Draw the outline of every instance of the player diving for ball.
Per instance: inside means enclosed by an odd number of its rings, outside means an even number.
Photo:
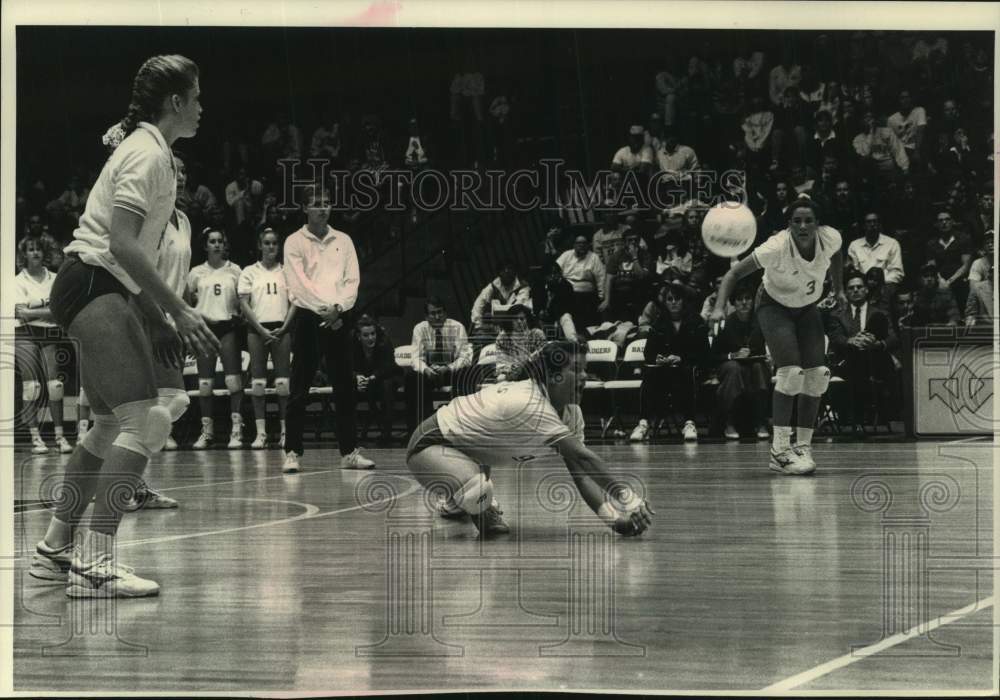
[[[583,417],[578,404],[586,379],[586,346],[569,341],[550,342],[533,355],[527,369],[529,379],[491,385],[474,394],[455,399],[425,420],[412,435],[407,451],[407,467],[426,489],[440,488],[449,494],[438,509],[445,518],[469,514],[484,537],[510,532],[493,497],[490,467],[543,455],[553,448],[562,457],[582,498],[613,530],[624,535],[639,535],[651,525],[653,510],[629,489],[613,479],[602,459],[583,445]]]
[[[825,363],[825,331],[817,303],[822,295],[827,272],[831,273],[834,292],[842,305],[847,303],[843,288],[843,264],[841,234],[832,227],[820,225],[817,206],[810,198],[802,197],[788,207],[789,227],[772,236],[728,271],[722,280],[711,316],[712,321],[724,320],[726,304],[737,283],[746,276],[760,269],[764,270],[763,282],[759,289],[756,304],[758,322],[777,370],[773,404],[774,431],[769,468],[785,474],[803,475],[812,473],[816,467],[811,451],[811,438],[821,399],[828,386],[831,374]],[[797,408],[796,443],[791,445],[793,408]]]

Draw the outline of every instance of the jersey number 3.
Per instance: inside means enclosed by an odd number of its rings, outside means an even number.
[[[815,291],[816,281],[814,280],[810,280],[808,283],[806,290],[807,294],[811,294]]]

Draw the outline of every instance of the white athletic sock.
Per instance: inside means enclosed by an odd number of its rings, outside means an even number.
[[[808,428],[798,427],[796,430],[796,444],[806,446],[810,446],[814,430],[813,428]]]
[[[45,535],[42,541],[50,548],[56,550],[61,549],[72,542],[73,527],[69,524],[62,521],[55,517],[52,517]]]
[[[265,425],[265,419],[257,419],[255,420],[257,435],[259,436],[263,436],[266,430]]]
[[[89,428],[89,419],[79,419],[77,425],[78,432],[85,433]]]
[[[778,426],[774,426],[772,448],[776,454],[786,450],[790,447],[791,441],[792,427],[788,426]]]
[[[231,419],[234,432],[237,428],[242,426],[242,417],[240,413],[231,413]]]
[[[115,536],[91,530],[87,532],[82,549],[83,550],[78,552],[80,562],[86,565],[94,562],[103,555],[114,556],[115,550]]]
[[[63,426],[59,425],[60,426],[54,426],[54,436],[56,440],[60,439],[60,438],[64,437],[64,433]]]
[[[285,419],[280,419],[280,423],[281,431],[282,433],[286,432],[286,423]]]
[[[204,417],[201,419],[202,425],[202,434],[212,435],[214,432],[214,423],[212,417]]]
[[[38,427],[29,427],[30,434],[33,440],[38,440],[41,438],[40,431]]]

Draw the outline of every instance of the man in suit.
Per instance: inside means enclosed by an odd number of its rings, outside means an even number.
[[[890,354],[898,343],[898,338],[892,329],[889,317],[883,310],[869,303],[865,276],[857,272],[846,275],[845,286],[848,303],[846,308],[838,307],[825,315],[826,332],[829,339],[829,349],[835,358],[830,365],[835,374],[847,380],[851,404],[844,411],[858,431],[864,417],[864,409],[872,403],[874,382],[882,382],[896,374]]]

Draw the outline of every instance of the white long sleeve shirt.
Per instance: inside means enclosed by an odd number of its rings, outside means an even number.
[[[865,238],[856,239],[848,246],[848,255],[855,267],[865,274],[871,267],[878,267],[884,270],[886,283],[898,284],[904,276],[900,244],[893,238],[880,233],[875,245],[870,245]]]
[[[480,292],[473,305],[470,320],[473,326],[480,324],[484,315],[489,312],[496,313],[507,310],[515,304],[521,304],[531,308],[532,304],[530,286],[516,277],[511,287],[505,289],[498,276]]]
[[[605,268],[596,254],[589,252],[581,259],[577,257],[574,250],[567,250],[557,259],[557,263],[561,269],[564,277],[573,286],[574,292],[583,293],[597,290],[600,299],[605,297]]]
[[[290,303],[318,314],[319,307],[339,304],[345,312],[354,307],[357,300],[360,277],[359,264],[354,244],[349,236],[328,226],[326,235],[321,239],[304,226],[287,238],[284,244],[284,271]]]

